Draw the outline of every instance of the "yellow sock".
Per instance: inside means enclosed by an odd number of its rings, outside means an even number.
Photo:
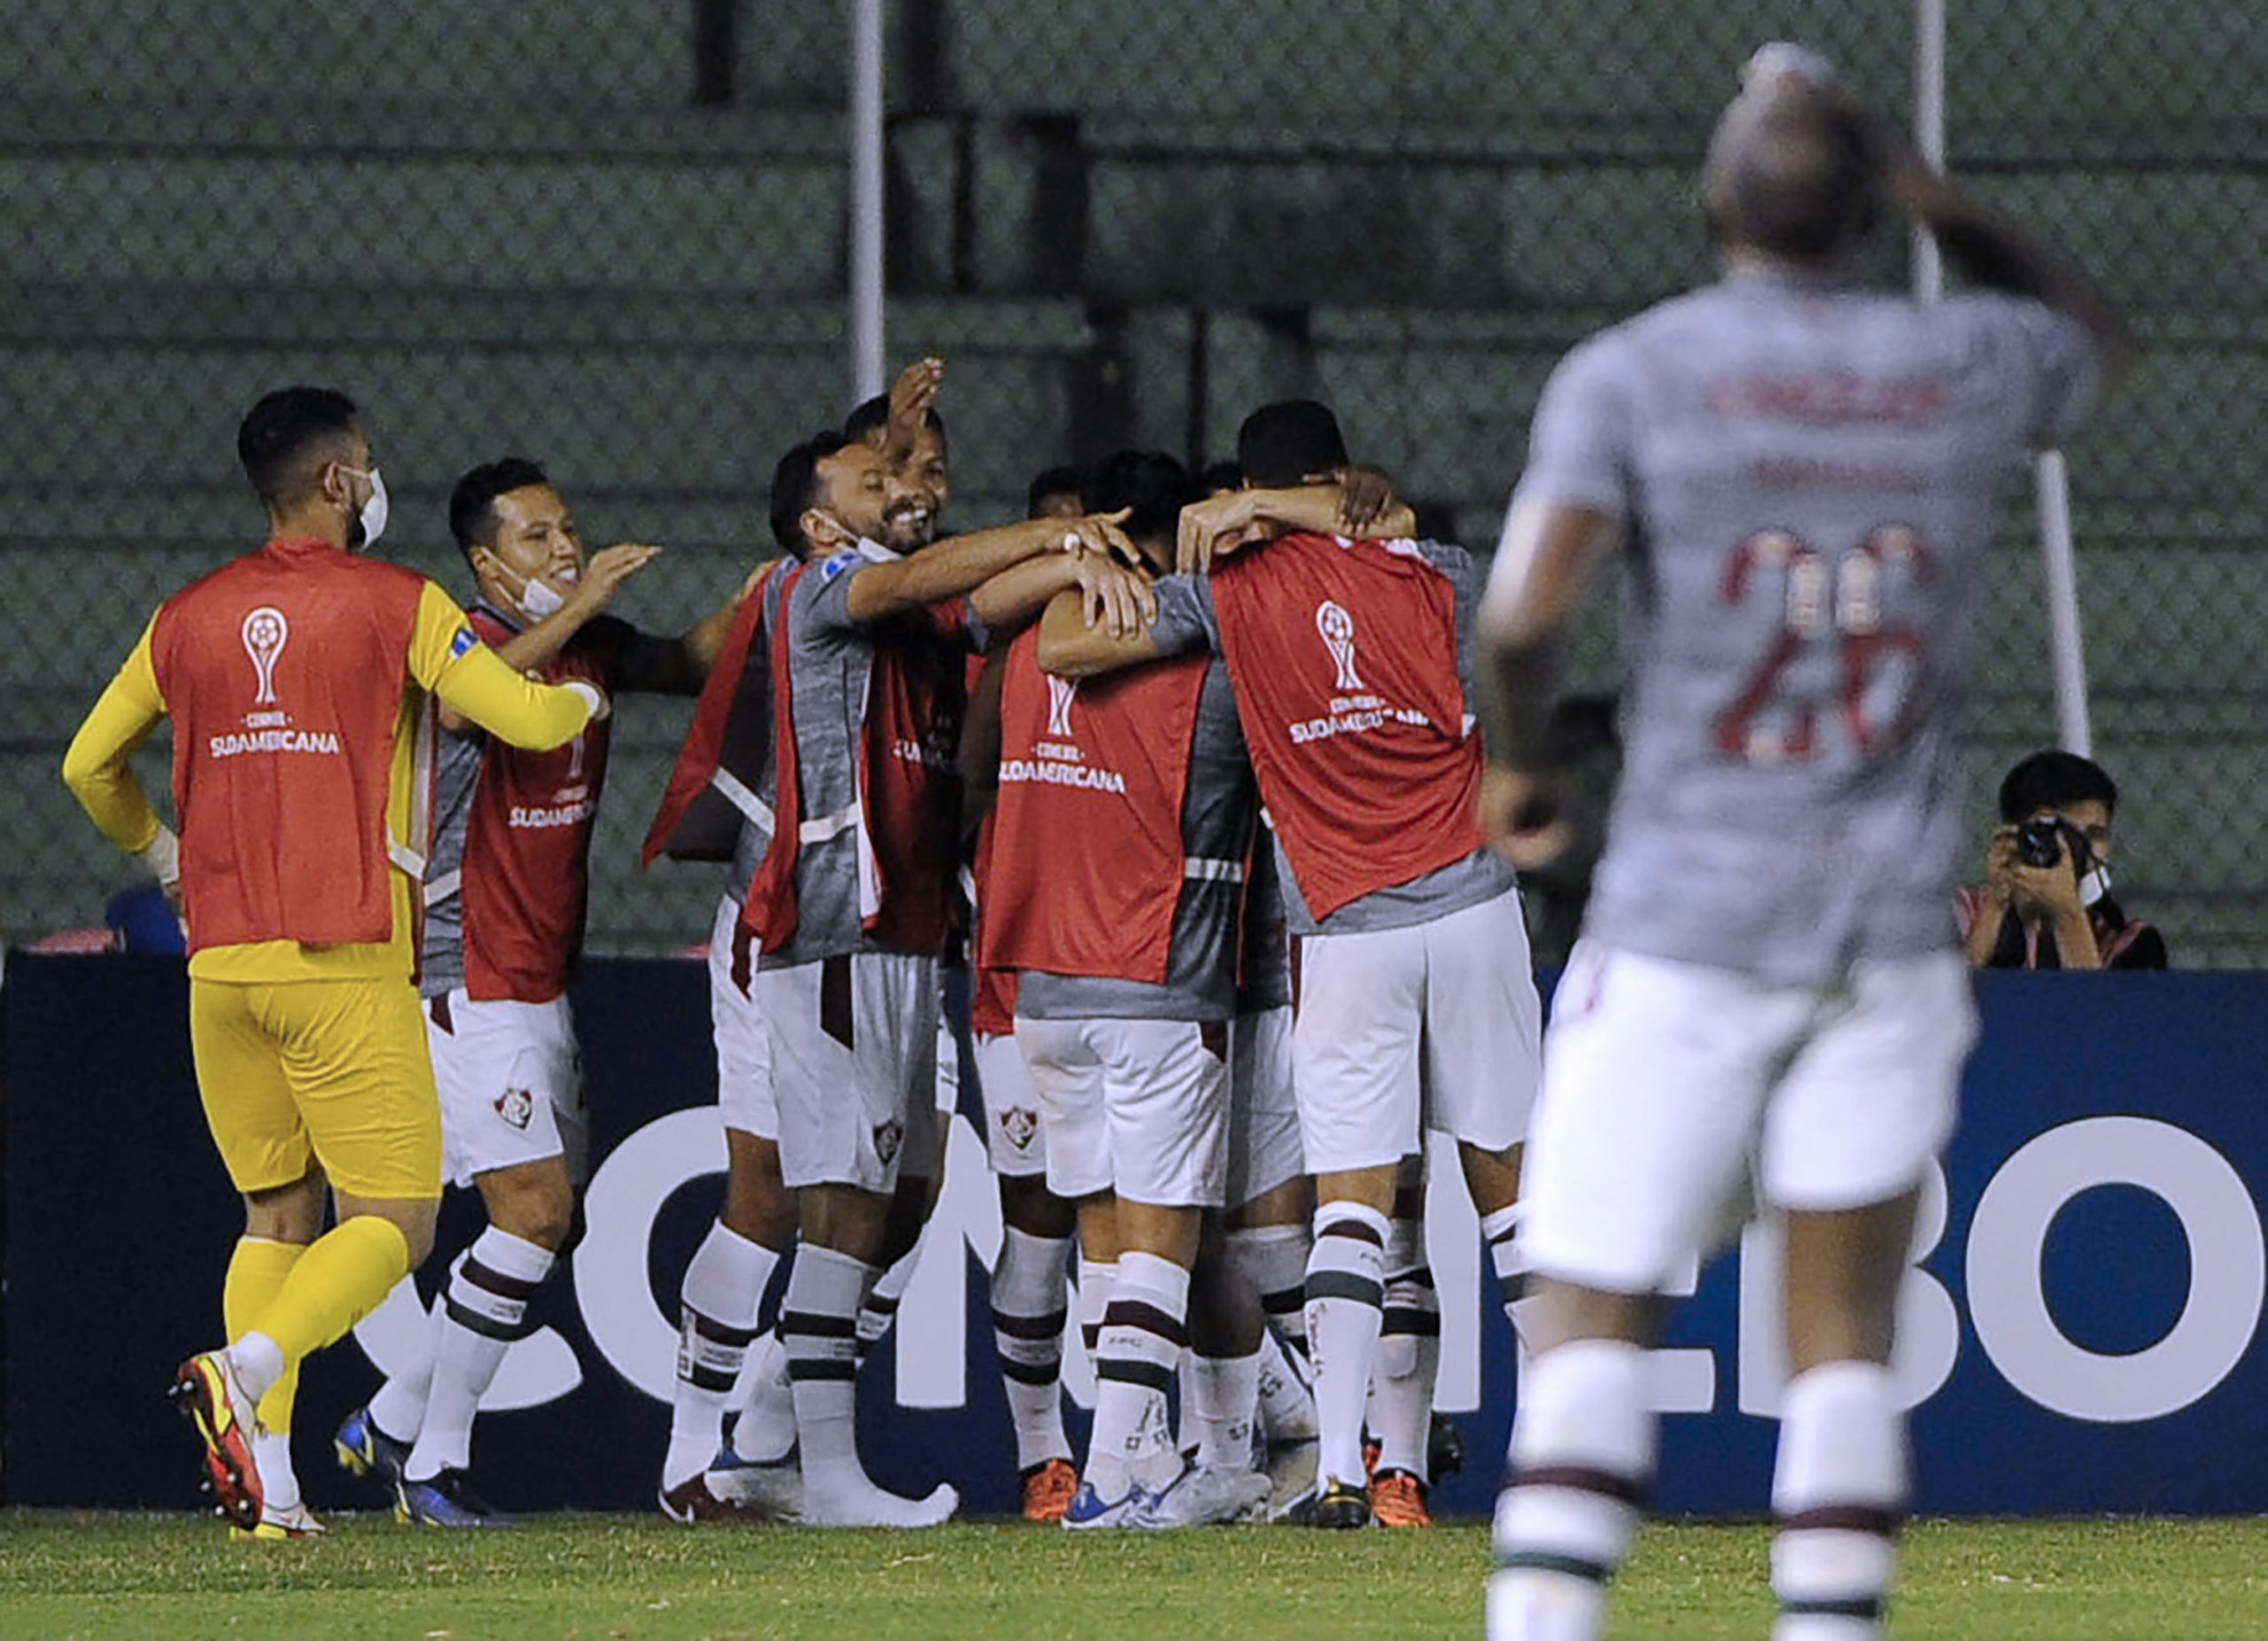
[[[273,1340],[282,1351],[287,1370],[309,1354],[339,1339],[361,1318],[376,1310],[410,1268],[408,1244],[402,1232],[386,1218],[364,1214],[340,1223],[306,1250],[273,1300],[260,1314],[252,1329]]]
[[[225,1332],[231,1342],[252,1330],[254,1318],[261,1317],[274,1303],[307,1250],[307,1246],[245,1235],[237,1242],[225,1278],[223,1299]],[[269,1431],[289,1435],[299,1377],[296,1359],[291,1359],[282,1378],[260,1398],[258,1419]]]

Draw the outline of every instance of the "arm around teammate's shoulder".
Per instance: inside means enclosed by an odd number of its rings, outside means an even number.
[[[422,592],[408,659],[411,677],[462,718],[513,745],[540,751],[564,744],[607,710],[603,694],[580,680],[557,686],[538,683],[520,674],[478,640],[454,603],[438,584],[428,583]]]
[[[1056,550],[1130,554],[1133,549],[1115,525],[1123,516],[1023,521],[950,539],[906,556],[859,565],[846,593],[845,611],[851,620],[864,625],[968,594],[996,575],[1039,555]]]

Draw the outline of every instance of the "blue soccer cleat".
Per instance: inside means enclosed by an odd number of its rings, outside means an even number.
[[[508,1528],[513,1525],[511,1519],[490,1505],[473,1486],[467,1469],[444,1468],[433,1478],[420,1481],[402,1480],[397,1493],[397,1520],[406,1524],[449,1528]]]

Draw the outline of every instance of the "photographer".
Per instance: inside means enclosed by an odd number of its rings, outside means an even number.
[[[1999,793],[2000,820],[1988,843],[1984,886],[1956,891],[1956,912],[1972,967],[2044,969],[2164,969],[2169,962],[2164,940],[2146,921],[2129,919],[2109,893],[2117,789],[2109,776],[2093,762],[2068,751],[2043,751],[2022,759],[2005,777]]]

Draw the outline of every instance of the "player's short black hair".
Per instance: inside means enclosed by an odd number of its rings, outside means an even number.
[[[1244,472],[1234,459],[1224,458],[1206,464],[1198,475],[1197,483],[1200,491],[1208,495],[1241,488]]]
[[[2062,808],[2089,800],[2100,800],[2108,811],[2116,811],[2118,789],[2106,771],[2088,758],[2065,751],[2051,749],[2034,752],[2016,763],[2002,780],[1998,797],[2000,817],[2006,823],[2019,823],[2042,808]]]
[[[1091,514],[1131,509],[1121,527],[1138,542],[1170,539],[1177,533],[1181,508],[1198,497],[1185,467],[1173,456],[1160,451],[1128,449],[1114,454],[1091,474],[1082,492],[1084,505]]]
[[[474,545],[492,545],[496,524],[494,503],[498,497],[516,490],[550,484],[543,469],[536,462],[521,456],[509,456],[472,468],[459,478],[453,487],[448,506],[449,525],[453,537],[468,559]]]
[[[298,502],[312,489],[316,470],[308,459],[320,453],[326,462],[338,459],[359,423],[359,409],[351,397],[335,389],[299,385],[272,391],[259,400],[240,422],[237,445],[240,463],[259,499],[272,509]]]
[[[848,440],[861,441],[888,424],[889,412],[889,395],[883,393],[873,396],[856,406],[845,419],[843,432]],[[942,439],[945,436],[944,423],[933,404],[925,413],[925,425]]]
[[[1883,214],[1881,165],[1875,132],[1852,102],[1812,89],[1788,89],[1765,98],[1747,94],[1729,106],[1713,137],[1703,175],[1703,202],[1714,237],[1773,255],[1814,263],[1836,262],[1864,243]]]
[[[1079,468],[1068,465],[1048,467],[1034,477],[1028,488],[1026,513],[1028,517],[1037,517],[1040,503],[1048,497],[1061,495],[1080,496],[1084,494],[1085,477]]]
[[[1263,406],[1247,417],[1238,432],[1237,462],[1244,478],[1263,488],[1297,486],[1310,477],[1348,465],[1349,456],[1334,413],[1317,401],[1301,399],[1279,401]]]
[[[800,559],[805,548],[800,520],[803,513],[819,502],[819,463],[858,439],[855,435],[832,429],[815,432],[788,450],[775,465],[769,497],[769,520],[773,537],[783,551]]]

